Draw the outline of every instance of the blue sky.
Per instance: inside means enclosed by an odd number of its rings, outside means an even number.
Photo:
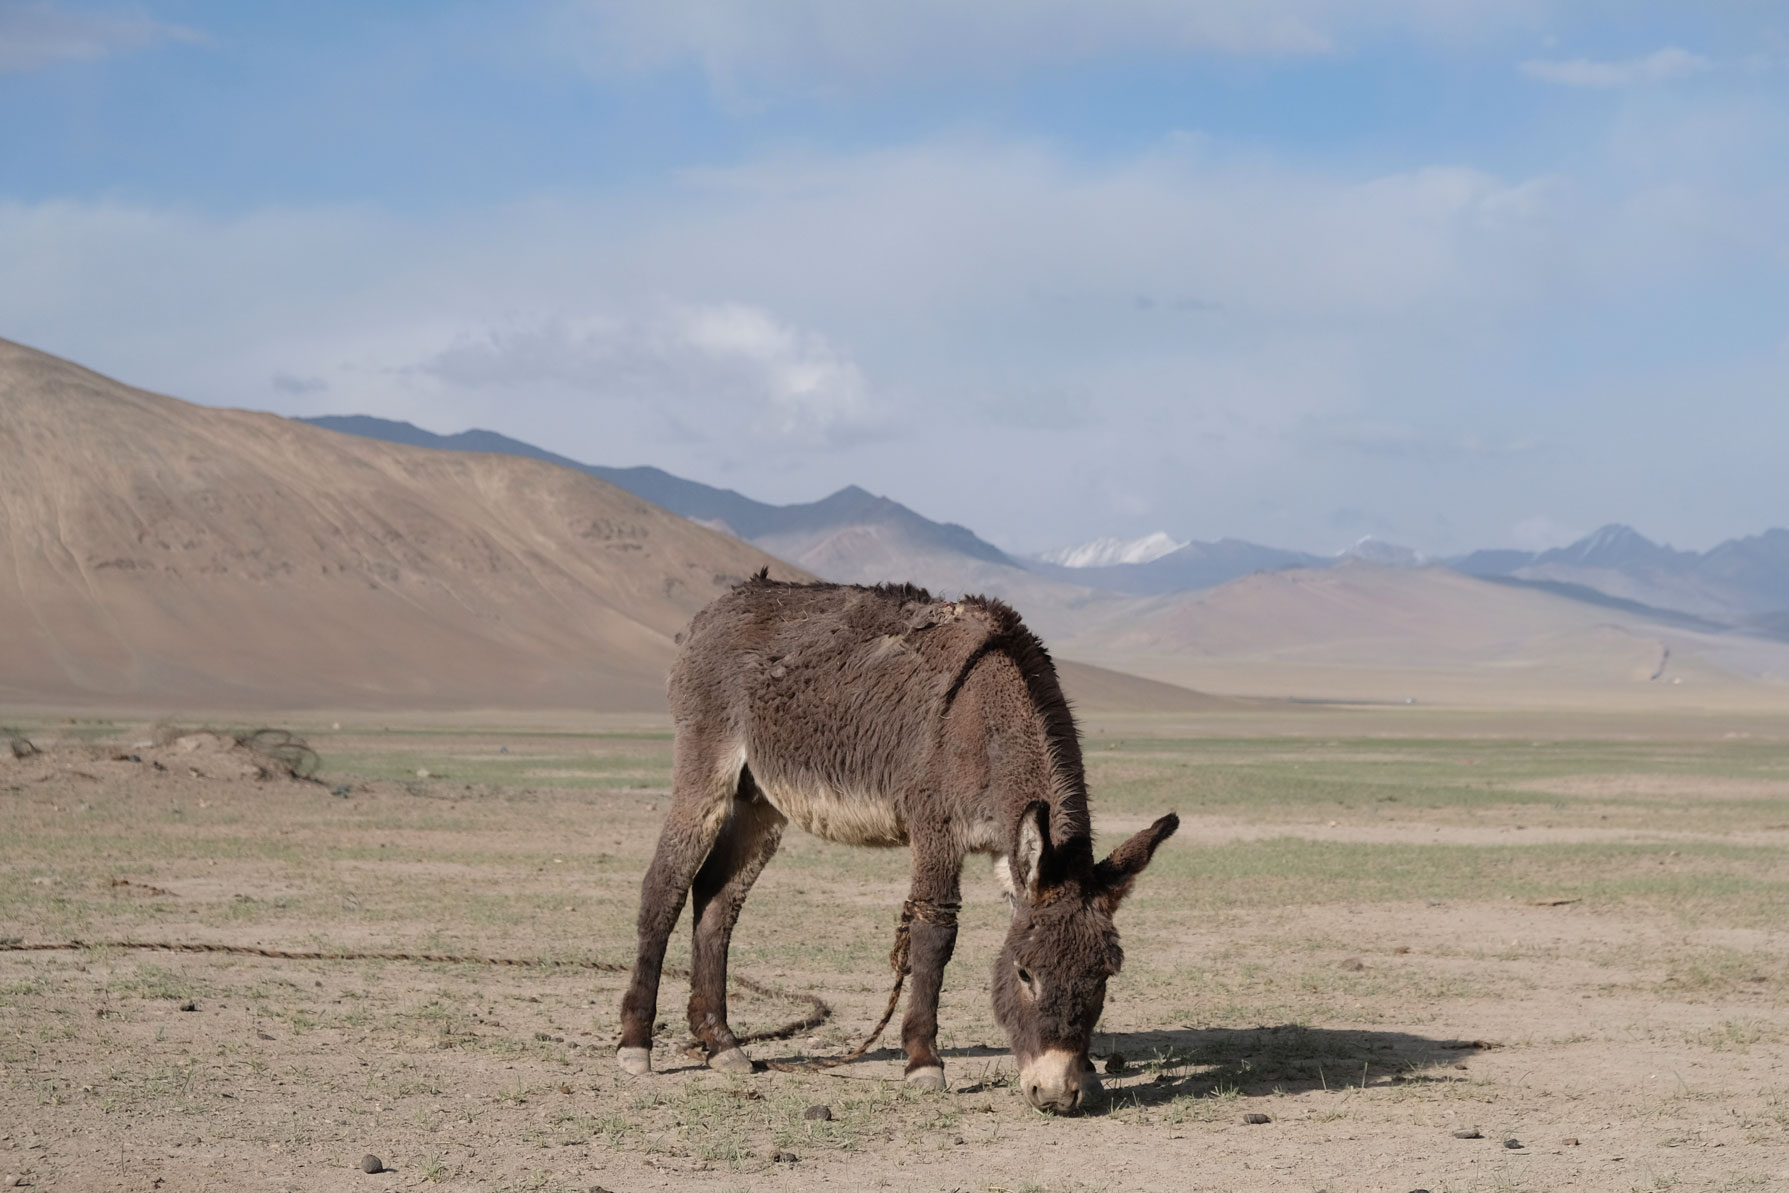
[[[979,5],[793,0],[568,0],[539,4],[0,3],[0,334],[190,400],[303,414],[373,412],[445,431],[487,426],[593,462],[648,463],[774,501],[806,500],[855,482],[1023,551],[1155,530],[1334,551],[1368,532],[1440,553],[1491,545],[1547,546],[1616,519],[1688,548],[1789,521],[1789,8],[1751,0],[1648,4],[1640,0],[987,0]]]

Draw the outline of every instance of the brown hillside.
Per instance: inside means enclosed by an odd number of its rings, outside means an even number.
[[[208,708],[321,706],[659,708],[674,633],[721,588],[762,565],[796,576],[753,547],[676,517],[590,476],[523,459],[414,449],[331,433],[267,414],[201,407],[131,388],[45,354],[0,342],[0,702],[184,706]]]

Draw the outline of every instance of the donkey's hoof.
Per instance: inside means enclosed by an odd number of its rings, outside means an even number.
[[[651,1049],[644,1047],[620,1047],[617,1052],[617,1063],[622,1070],[629,1074],[637,1076],[646,1075],[651,1072]]]
[[[947,1089],[943,1067],[938,1065],[931,1065],[912,1069],[906,1073],[904,1080],[906,1086],[913,1089],[941,1092]]]
[[[709,1057],[707,1063],[710,1068],[723,1073],[746,1074],[754,1071],[754,1063],[738,1046]]]

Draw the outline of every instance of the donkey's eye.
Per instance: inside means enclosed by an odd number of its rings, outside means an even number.
[[[1017,971],[1017,977],[1028,993],[1035,997],[1037,993],[1037,986],[1033,976],[1024,966],[1018,966]]]

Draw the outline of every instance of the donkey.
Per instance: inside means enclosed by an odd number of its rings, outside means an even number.
[[[1070,1113],[1099,1086],[1087,1053],[1109,981],[1123,963],[1112,914],[1179,820],[1170,812],[1095,863],[1082,762],[1075,724],[1045,648],[1006,604],[984,597],[944,602],[911,585],[856,586],[773,582],[761,571],[696,614],[669,677],[669,701],[676,729],[671,807],[642,887],[637,957],[621,1009],[620,1066],[634,1075],[649,1073],[661,967],[667,942],[689,892],[694,894],[689,1024],[715,1070],[747,1073],[753,1067],[728,1025],[726,997],[728,943],[744,899],[791,822],[824,839],[856,846],[911,846],[910,994],[901,1030],[909,1085],[945,1089],[935,1021],[944,969],[954,950],[961,870],[968,853],[991,854],[1012,915],[992,979],[993,1008],[1019,1062],[1023,1095],[1038,1109]]]

